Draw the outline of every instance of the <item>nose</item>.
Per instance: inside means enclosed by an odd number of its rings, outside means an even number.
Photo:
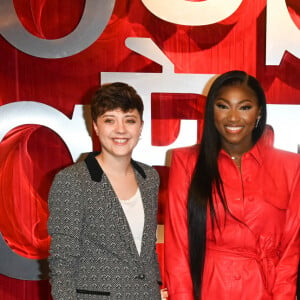
[[[235,109],[230,109],[228,112],[227,119],[230,121],[236,121],[240,119],[239,111]]]
[[[119,133],[124,133],[125,131],[125,126],[124,122],[120,121],[116,123],[116,132]]]

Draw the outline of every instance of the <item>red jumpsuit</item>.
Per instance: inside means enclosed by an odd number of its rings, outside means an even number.
[[[239,222],[227,214],[226,219],[224,210],[217,196],[214,200],[215,206],[220,223],[220,229],[212,229],[209,216],[207,222],[207,245],[202,288],[202,300],[209,300],[280,300],[295,300],[296,281],[299,259],[300,189],[300,155],[273,148],[273,133],[269,132],[263,136],[251,150],[243,155],[240,171],[227,153],[222,150],[219,155],[218,162],[220,172],[224,185],[228,206],[233,215],[243,222]],[[189,267],[187,228],[187,195],[190,181],[197,156],[198,146],[184,148],[173,150],[169,182],[169,200],[166,211],[165,230],[165,254],[166,282],[170,300],[192,300],[192,285]]]

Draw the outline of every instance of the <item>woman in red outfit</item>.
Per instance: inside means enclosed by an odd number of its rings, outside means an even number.
[[[202,140],[200,145],[173,150],[169,186],[169,201],[167,207],[165,225],[165,257],[166,277],[169,300],[192,300],[196,299],[209,300],[290,300],[295,299],[297,274],[299,259],[300,189],[300,155],[273,148],[273,129],[266,124],[266,102],[263,90],[256,79],[242,71],[230,71],[218,77],[212,85],[208,94]]]

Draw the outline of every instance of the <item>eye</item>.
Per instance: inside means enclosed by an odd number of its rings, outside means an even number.
[[[217,103],[215,104],[217,108],[222,109],[227,109],[228,107],[228,106],[222,103]]]
[[[105,120],[104,118],[104,123],[110,124],[113,123],[113,119],[107,118]]]
[[[126,122],[130,124],[135,124],[136,122],[136,120],[134,119],[130,119],[132,118],[126,120]]]
[[[240,109],[243,110],[249,110],[253,107],[250,105],[243,105],[243,107],[242,105]]]

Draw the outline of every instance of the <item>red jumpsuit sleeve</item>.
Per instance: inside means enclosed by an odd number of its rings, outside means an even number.
[[[187,218],[187,198],[191,175],[193,167],[190,157],[187,152],[180,149],[173,150],[169,176],[168,197],[168,202],[166,207],[165,224],[165,267],[166,283],[168,291],[168,300],[193,300],[193,292],[192,283],[189,266],[188,241]]]
[[[288,207],[285,227],[281,244],[281,248],[282,254],[279,262],[276,267],[276,278],[273,290],[273,300],[289,300],[296,299],[296,290],[300,248],[300,235],[299,231],[300,219],[300,166],[299,166],[297,175],[295,177],[295,183],[293,187]]]

